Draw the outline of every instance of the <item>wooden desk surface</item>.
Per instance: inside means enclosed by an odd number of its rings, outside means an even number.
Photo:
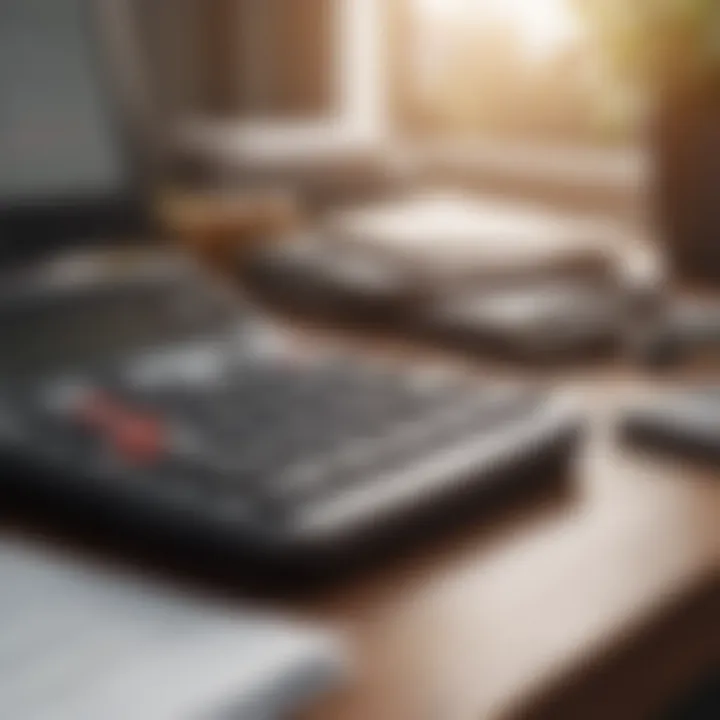
[[[685,463],[644,455],[618,445],[612,437],[612,421],[623,404],[671,383],[666,379],[648,380],[639,372],[613,369],[575,373],[570,380],[556,381],[578,397],[592,419],[590,436],[571,475],[572,493],[541,496],[491,515],[479,515],[476,526],[437,541],[305,603],[289,607],[300,615],[331,623],[346,635],[357,673],[356,682],[313,716],[323,720],[472,720],[521,717],[637,720],[652,716],[720,663],[720,473]]]

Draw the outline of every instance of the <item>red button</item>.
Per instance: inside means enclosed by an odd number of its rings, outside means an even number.
[[[108,429],[110,442],[119,456],[133,463],[150,464],[157,462],[163,455],[166,447],[164,430],[162,424],[155,419],[139,416],[132,416],[128,415]]]
[[[111,396],[102,392],[96,392],[84,399],[77,409],[76,414],[78,420],[107,439],[113,449],[120,457],[133,463],[150,464],[158,460],[165,450],[165,435],[162,423],[157,419],[124,406]]]

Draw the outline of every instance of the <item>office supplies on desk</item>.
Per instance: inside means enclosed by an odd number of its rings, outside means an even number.
[[[634,321],[644,325],[648,306],[654,307],[662,290],[662,270],[652,250],[606,223],[539,208],[526,203],[457,194],[429,193],[330,215],[310,236],[259,250],[242,275],[256,291],[294,313],[303,312],[352,324],[362,323],[402,336],[417,336],[454,349],[459,346],[478,355],[496,353],[532,361],[589,359],[604,356],[621,347],[629,334],[635,333]]]
[[[509,285],[556,279],[607,279],[617,275],[618,265],[623,259],[622,245],[618,241],[618,229],[605,223],[570,215],[526,202],[446,191],[442,192],[418,192],[405,198],[331,214],[323,224],[323,231],[329,241],[374,255],[379,259],[403,264],[413,274],[431,288],[456,291],[463,288],[505,287]]]

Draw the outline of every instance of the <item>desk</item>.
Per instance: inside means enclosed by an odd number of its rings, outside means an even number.
[[[612,419],[623,404],[668,382],[650,381],[630,371],[611,369],[566,381],[592,416],[592,434],[573,472],[574,493],[568,498],[540,498],[491,517],[480,517],[476,527],[439,540],[409,557],[389,561],[383,567],[291,610],[337,626],[347,637],[355,654],[358,682],[314,716],[323,720],[472,720],[521,717],[614,720],[651,717],[668,702],[689,689],[720,662],[720,630],[716,612],[720,604],[720,474],[621,448],[612,438]]]

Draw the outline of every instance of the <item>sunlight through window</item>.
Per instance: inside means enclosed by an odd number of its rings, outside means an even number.
[[[429,23],[446,21],[451,22],[500,22],[515,25],[529,52],[541,55],[548,55],[576,36],[579,31],[579,22],[570,5],[568,0],[414,0],[420,17],[420,21]]]

